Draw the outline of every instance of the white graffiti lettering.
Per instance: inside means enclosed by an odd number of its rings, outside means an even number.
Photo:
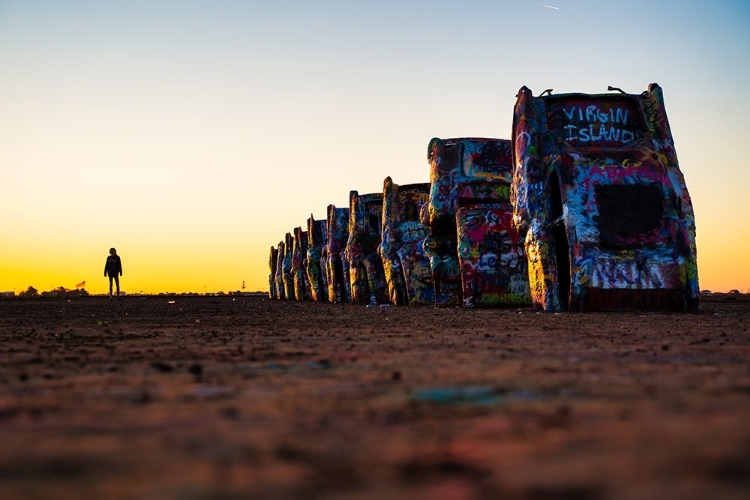
[[[571,141],[576,140],[583,142],[593,142],[597,141],[618,142],[624,144],[629,143],[635,139],[634,133],[628,130],[622,129],[612,126],[608,128],[605,124],[600,124],[596,130],[594,125],[591,124],[587,127],[578,127],[574,125],[568,125],[564,127],[568,133],[567,140]]]
[[[629,110],[620,108],[611,108],[607,111],[603,111],[598,106],[591,104],[584,109],[580,106],[575,106],[568,108],[562,110],[569,120],[574,120],[577,115],[579,121],[596,122],[604,124],[609,122],[618,124],[627,125],[628,121]]]
[[[566,131],[567,141],[577,141],[581,143],[604,142],[624,144],[629,143],[635,139],[635,133],[631,130],[630,117],[630,110],[622,107],[603,108],[595,104],[585,105],[575,105],[561,109],[568,123],[562,127]]]

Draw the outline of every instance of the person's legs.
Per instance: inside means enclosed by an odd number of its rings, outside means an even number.
[[[113,288],[113,278],[116,278],[111,275],[109,275],[109,293],[110,297],[112,296]],[[118,283],[118,287],[119,289],[119,285]]]
[[[120,290],[119,280],[119,276],[115,274],[114,279],[114,280],[116,284],[116,288],[117,296],[119,296]]]

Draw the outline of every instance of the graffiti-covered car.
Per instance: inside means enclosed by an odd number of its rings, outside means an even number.
[[[269,265],[269,299],[277,299],[276,278],[276,270],[278,258],[278,250],[276,247],[270,246]]]
[[[532,299],[535,306],[548,310],[598,311],[603,310],[696,310],[699,296],[693,207],[678,163],[660,86],[653,84],[642,94],[628,94],[610,87],[611,93],[594,94],[570,93],[535,96],[526,86],[520,89],[514,111],[513,135],[514,153],[514,182],[512,196],[515,208],[514,222],[525,237]]]
[[[295,300],[296,298],[294,283],[294,275],[292,266],[294,238],[291,232],[287,232],[285,236],[283,257],[281,257],[282,266],[281,269],[284,291],[285,300]]]
[[[523,298],[515,298],[509,288],[512,282],[515,294],[522,292],[528,279],[525,273],[523,243],[507,223],[512,213],[512,207],[496,196],[490,199],[481,193],[495,193],[496,187],[486,189],[482,186],[510,185],[512,177],[512,154],[510,140],[483,138],[461,138],[445,139],[433,138],[428,145],[428,159],[430,166],[430,194],[422,222],[429,227],[430,233],[423,245],[429,258],[433,275],[437,305],[461,305],[470,306],[515,305]],[[489,231],[480,229],[479,224],[486,220],[494,224]],[[509,259],[502,253],[519,255],[519,259]],[[464,204],[459,213],[461,220],[457,221],[457,205]],[[459,234],[461,238],[460,245],[465,254],[459,258]],[[509,214],[498,218],[501,210],[506,210]],[[471,226],[458,228],[467,222]],[[459,193],[465,194],[459,201]]]
[[[308,234],[300,227],[294,228],[294,234],[292,256],[292,271],[294,279],[294,287],[295,297],[297,301],[309,300],[310,296],[310,286],[307,275],[307,256]]]
[[[513,208],[510,202],[511,172],[510,158],[501,165],[507,166],[507,179],[480,179],[459,183],[456,195],[456,216],[458,256],[463,288],[463,306],[470,307],[527,306],[531,303],[528,280],[528,270],[523,241],[513,225]]]
[[[276,252],[276,263],[274,269],[274,275],[275,297],[278,300],[285,300],[286,298],[283,269],[285,252],[285,241],[279,241]]]
[[[325,272],[328,289],[328,300],[333,303],[350,302],[351,298],[349,271],[349,264],[345,256],[345,251],[349,236],[349,208],[337,208],[332,204],[327,207],[326,232]]]
[[[268,256],[268,299],[276,299],[276,264],[279,259],[279,249],[271,245],[271,250]]]
[[[326,240],[327,235],[326,228],[326,220],[315,220],[312,214],[307,222],[308,247],[307,252],[306,269],[310,290],[312,300],[316,302],[326,302],[328,299],[328,292],[326,279],[325,266]]]
[[[374,193],[359,195],[357,191],[350,191],[349,220],[349,236],[346,248],[346,257],[350,265],[351,301],[356,304],[366,304],[371,305],[387,303],[387,289],[382,261],[377,251],[381,240],[383,193]]]
[[[389,176],[384,180],[383,205],[383,218],[382,240],[378,250],[383,263],[390,301],[393,305],[432,305],[435,301],[434,285],[429,260],[424,251],[423,242],[430,230],[420,221],[420,209],[427,201],[429,194],[429,183],[421,183],[401,185],[395,184]]]

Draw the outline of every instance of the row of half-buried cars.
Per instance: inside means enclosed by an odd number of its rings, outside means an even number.
[[[383,192],[362,195],[352,190],[349,208],[328,207],[327,221],[308,219],[306,231],[299,227],[271,250],[269,285],[272,298],[374,304],[415,305],[459,305],[479,307],[532,305],[548,311],[645,310],[691,311],[699,308],[694,216],[691,201],[678,163],[660,86],[653,84],[641,94],[627,94],[613,87],[606,94],[550,93],[535,97],[527,87],[521,87],[513,114],[512,140],[475,138],[433,139],[429,144],[430,183],[399,186],[386,177]]]

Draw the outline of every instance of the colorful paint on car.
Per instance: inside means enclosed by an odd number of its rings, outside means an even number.
[[[283,265],[285,250],[285,244],[283,240],[278,243],[276,254],[276,264],[274,270],[274,281],[273,285],[275,288],[275,298],[278,300],[284,300],[286,299],[284,284]]]
[[[327,232],[326,231],[326,220],[315,220],[312,214],[307,222],[308,247],[307,252],[306,269],[310,290],[312,300],[316,302],[328,302],[328,290],[325,269],[325,256]]]
[[[653,84],[642,94],[611,93],[595,94],[569,93],[534,96],[526,86],[520,89],[515,107],[513,128],[514,172],[512,199],[515,209],[514,222],[525,238],[533,305],[546,310],[598,311],[605,310],[697,310],[699,305],[699,295],[693,207],[678,163],[660,86]]]
[[[432,305],[435,301],[435,293],[429,258],[424,252],[423,243],[430,230],[420,220],[420,209],[426,203],[429,196],[429,183],[401,185],[395,184],[389,176],[384,181],[383,204],[383,220],[382,239],[378,251],[381,256],[391,305]]]
[[[513,208],[509,199],[511,183],[506,180],[481,179],[463,182],[458,185],[456,197],[456,220],[458,236],[458,255],[463,287],[463,306],[468,307],[521,307],[531,305],[529,289],[528,270],[523,241],[513,224]],[[507,163],[509,176],[512,165]]]
[[[502,221],[507,221],[508,217],[500,217],[501,225],[489,231],[477,229],[475,222],[497,216],[504,209],[511,213],[513,208],[497,199],[487,206],[484,199],[463,199],[466,204],[461,211],[461,221],[456,221],[460,190],[481,192],[483,183],[510,184],[512,177],[512,153],[510,140],[483,138],[459,138],[445,139],[433,138],[428,145],[428,159],[430,166],[430,195],[422,221],[431,231],[424,243],[425,253],[429,256],[435,287],[437,305],[463,305],[468,306],[513,305],[508,287],[513,275],[521,277],[514,282],[514,291],[523,290],[523,268],[512,269],[504,265],[505,261],[498,251],[503,247],[495,243],[498,238],[503,237]],[[507,239],[514,245],[514,253],[522,242],[514,234]],[[463,260],[459,256],[459,230],[464,254]],[[475,224],[468,228],[458,228],[467,221]]]
[[[351,287],[349,275],[349,264],[345,256],[345,251],[349,236],[349,208],[338,208],[331,204],[327,208],[326,231],[326,262],[325,266],[326,280],[328,287],[328,301],[334,303],[351,302]]]
[[[295,297],[297,301],[309,300],[311,295],[310,290],[310,284],[308,280],[306,268],[307,255],[308,235],[306,231],[303,231],[301,227],[294,228],[294,239],[292,257],[292,270],[294,278],[294,285]]]
[[[269,299],[277,299],[277,291],[275,281],[276,269],[278,257],[278,250],[276,247],[270,246],[269,263]]]
[[[284,245],[284,254],[282,262],[282,276],[286,301],[287,300],[295,300],[296,298],[294,283],[294,274],[292,268],[292,259],[294,239],[291,233],[287,232],[285,236]]]
[[[377,252],[381,240],[383,193],[374,193],[359,195],[357,191],[350,191],[349,221],[349,237],[346,247],[346,256],[350,267],[351,301],[356,304],[376,305],[388,302],[387,289],[382,261]]]

